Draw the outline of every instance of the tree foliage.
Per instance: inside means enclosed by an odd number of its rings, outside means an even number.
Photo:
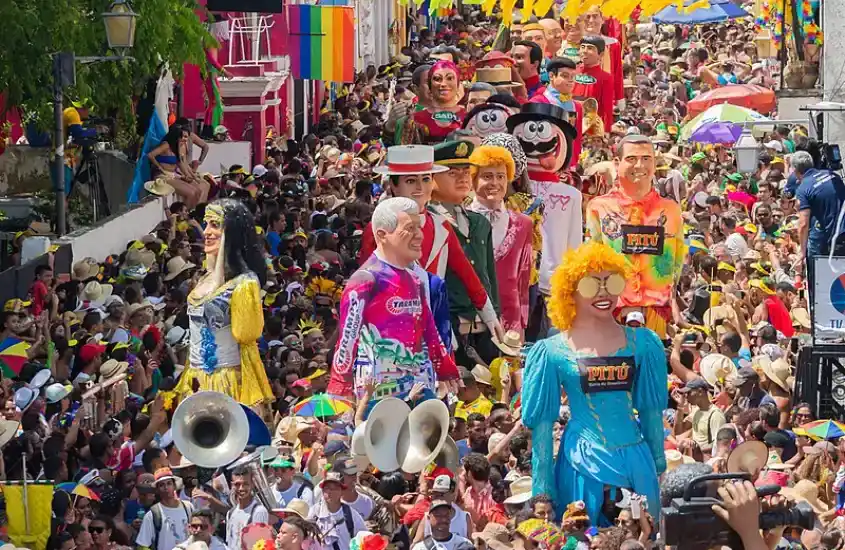
[[[40,122],[49,121],[53,79],[51,54],[55,52],[72,52],[78,56],[102,56],[122,53],[108,50],[104,23],[100,14],[108,10],[111,0],[1,0],[0,17],[4,30],[0,35],[0,88],[6,108],[21,108]],[[131,6],[138,15],[134,48],[126,52],[134,61],[107,62],[88,65],[76,64],[77,85],[66,92],[69,97],[90,98],[98,113],[115,112],[127,118],[132,114],[133,101],[142,93],[149,78],[158,75],[162,66],[167,66],[179,77],[184,63],[203,64],[204,46],[213,40],[196,14],[200,8],[195,0],[135,0]]]

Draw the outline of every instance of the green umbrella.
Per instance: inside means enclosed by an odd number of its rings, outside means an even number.
[[[771,120],[751,109],[725,103],[710,107],[687,123],[681,129],[679,140],[688,141],[696,134],[712,129],[723,128],[730,133],[732,125],[741,132],[743,122],[763,122]]]

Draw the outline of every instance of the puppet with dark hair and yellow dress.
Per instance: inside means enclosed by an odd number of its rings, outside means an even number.
[[[208,272],[188,296],[188,314],[190,326],[190,344],[189,363],[180,377],[176,391],[181,398],[191,394],[197,389],[225,393],[243,405],[254,406],[270,401],[273,396],[259,352],[257,342],[263,331],[263,315],[260,291],[266,278],[266,266],[254,231],[255,219],[243,203],[229,199],[222,199],[206,206],[204,233]]]
[[[650,514],[657,519],[660,505],[658,476],[667,468],[663,448],[663,410],[668,400],[666,360],[662,343],[651,329],[620,326],[612,314],[630,274],[630,265],[624,256],[603,243],[592,241],[568,251],[552,277],[548,313],[554,325],[560,332],[533,345],[527,354],[522,395],[522,419],[532,431],[534,493],[552,496],[558,511],[575,501],[583,501],[591,521],[598,526],[607,488],[612,498],[615,490],[626,488],[646,497]],[[562,436],[556,464],[554,460],[552,428],[559,415],[562,389],[566,392],[572,415]]]

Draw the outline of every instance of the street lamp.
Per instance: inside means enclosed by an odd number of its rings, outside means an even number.
[[[134,44],[137,15],[132,9],[126,0],[117,0],[109,6],[109,11],[101,14],[105,25],[108,44],[110,49],[125,49],[132,48]]]
[[[64,160],[64,147],[65,143],[62,100],[64,87],[75,85],[75,64],[79,62],[85,64],[107,61],[132,60],[124,55],[110,56],[78,57],[72,52],[61,52],[53,54],[54,90],[54,134],[53,143],[54,147],[53,168],[56,179],[56,234],[61,237],[66,231],[66,198]],[[109,49],[124,51],[134,46],[137,15],[126,0],[115,0],[109,7],[108,11],[101,14],[105,28]]]
[[[738,172],[743,173],[753,173],[757,170],[758,164],[759,144],[753,136],[750,128],[745,128],[740,136],[734,144],[734,149],[737,168]]]

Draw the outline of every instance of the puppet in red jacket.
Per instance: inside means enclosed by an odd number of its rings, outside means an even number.
[[[598,103],[598,112],[604,123],[606,128],[610,128],[614,121],[613,110],[615,101],[613,87],[613,77],[601,68],[601,56],[606,48],[602,37],[590,36],[582,38],[579,52],[581,57],[581,63],[575,76],[575,84],[572,91],[573,96],[581,102],[589,98],[594,98]]]
[[[583,15],[584,29],[584,36],[600,37],[604,41],[605,47],[601,61],[602,69],[610,74],[613,79],[614,100],[618,101],[624,99],[622,47],[618,39],[603,33],[602,31],[605,23],[605,19],[602,14],[598,5],[594,5]],[[619,23],[612,19],[608,19],[608,28],[619,29]]]
[[[444,141],[448,135],[456,130],[460,129],[466,112],[463,106],[459,105],[462,96],[461,89],[460,72],[456,64],[450,61],[440,60],[434,64],[428,74],[428,83],[432,101],[422,110],[413,113],[413,121],[422,131],[422,138],[426,144],[432,144]]]
[[[548,295],[551,276],[567,250],[577,248],[583,242],[583,222],[580,192],[570,184],[571,176],[567,170],[572,154],[572,144],[578,132],[569,122],[569,113],[559,106],[538,101],[533,101],[524,105],[521,112],[510,117],[507,122],[508,131],[516,137],[523,149],[527,158],[527,170],[533,195],[541,199],[543,206],[543,218],[541,227],[542,243],[539,273],[539,286],[541,293]]]

